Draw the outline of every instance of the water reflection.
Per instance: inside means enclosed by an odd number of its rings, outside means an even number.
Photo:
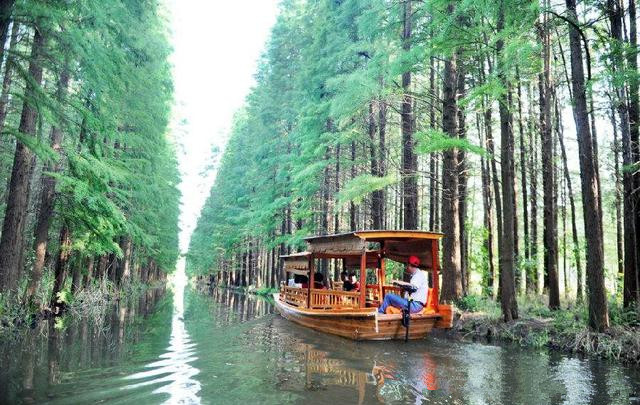
[[[640,390],[640,371],[612,363],[566,356],[555,352],[526,350],[518,347],[456,342],[432,337],[422,341],[402,342],[356,342],[315,332],[292,323],[273,313],[272,303],[267,300],[226,290],[197,291],[177,285],[171,292],[150,291],[135,304],[117,306],[102,327],[83,319],[60,331],[51,324],[44,324],[34,333],[26,333],[14,342],[0,346],[0,403],[169,403],[241,403],[254,402],[262,404],[302,403],[306,405],[335,403],[346,404],[396,403],[469,404],[627,404],[637,400]]]
[[[144,371],[129,375],[124,379],[140,382],[128,384],[123,389],[135,389],[147,385],[160,385],[152,393],[169,395],[166,403],[183,403],[196,404],[201,402],[198,396],[200,389],[200,383],[193,378],[200,371],[189,364],[197,359],[196,350],[196,344],[192,342],[185,328],[183,319],[184,313],[184,292],[186,281],[184,270],[184,258],[179,263],[179,268],[173,282],[173,289],[174,293],[173,302],[174,309],[171,324],[171,336],[166,352],[159,356],[159,360],[154,361],[146,365]]]

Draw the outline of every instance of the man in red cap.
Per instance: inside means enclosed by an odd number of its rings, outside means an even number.
[[[411,299],[411,305],[410,312],[413,313],[420,312],[424,307],[427,301],[428,285],[428,281],[426,276],[423,272],[419,270],[420,261],[417,256],[410,256],[408,260],[407,271],[411,276],[410,284],[416,289],[412,294],[406,293],[404,298],[392,293],[386,294],[383,302],[379,308],[379,313],[385,313],[386,308],[390,305],[397,308],[402,309],[406,308]]]

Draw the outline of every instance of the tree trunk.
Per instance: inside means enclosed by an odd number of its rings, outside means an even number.
[[[499,39],[496,44],[498,67],[498,78],[507,91],[499,97],[499,107],[501,138],[501,169],[503,206],[502,235],[502,243],[499,250],[500,262],[500,294],[501,306],[505,323],[518,318],[518,309],[515,295],[514,274],[514,236],[512,232],[514,228],[514,205],[513,201],[515,196],[514,183],[514,167],[513,163],[514,147],[511,112],[509,108],[511,103],[511,94],[504,70],[504,65],[502,60],[503,40]],[[501,32],[504,27],[504,0],[500,0],[498,11],[497,31]]]
[[[12,15],[12,11],[15,0],[0,0],[0,60],[2,59],[4,51],[4,47],[6,40],[9,25],[10,25]]]
[[[56,178],[52,176],[44,174],[41,180],[41,191],[39,208],[34,233],[34,246],[35,256],[33,268],[26,294],[26,302],[31,303],[42,276],[47,250],[47,246],[50,224],[54,215],[55,199]],[[66,96],[69,80],[69,72],[66,65],[62,71],[59,78],[57,94],[58,101],[62,104]],[[52,126],[50,137],[50,147],[60,155],[62,143],[64,133],[59,125]],[[42,171],[56,173],[61,171],[63,157],[59,156],[55,162],[48,161]]]
[[[411,72],[407,71],[402,74],[403,98],[401,112],[402,152],[402,168],[401,173],[402,181],[403,203],[403,229],[417,229],[418,225],[418,195],[416,171],[417,171],[417,158],[414,152],[414,128],[413,109],[411,91]],[[411,47],[412,23],[412,0],[405,0],[403,11],[403,27],[402,38],[403,42],[402,47],[404,52],[409,52]]]
[[[6,58],[2,88],[0,98],[0,132],[3,131],[8,110],[8,105],[11,86],[12,84],[14,64],[14,55],[8,54]],[[12,28],[9,50],[14,52],[17,42],[20,24],[15,21]]]
[[[70,254],[71,240],[70,231],[67,225],[63,224],[60,231],[60,239],[59,237],[60,245],[59,251],[54,270],[54,276],[55,274],[54,284],[51,296],[51,307],[56,308],[60,306],[58,302],[58,293],[62,291],[65,282],[67,265]]]
[[[543,235],[544,257],[544,284],[549,294],[549,308],[555,310],[560,308],[560,298],[558,268],[557,214],[554,187],[555,181],[554,146],[554,141],[551,120],[551,111],[552,95],[551,90],[550,37],[546,12],[543,16],[543,23],[541,29],[542,55],[544,70],[539,76],[540,106],[541,157],[542,163],[543,191]]]
[[[633,174],[627,170],[623,170],[624,204],[624,230],[625,260],[623,296],[624,307],[628,307],[638,301],[638,279],[637,275],[638,255],[636,246],[637,242],[637,231],[634,212],[636,208],[634,202],[634,185]],[[620,131],[623,145],[623,167],[633,164],[633,143],[630,130],[630,117],[628,109],[626,89],[624,83],[614,83],[615,96],[613,101],[619,116]],[[611,26],[611,43],[610,58],[614,75],[618,69],[624,70],[624,60],[622,52],[622,11],[618,2],[612,0],[608,0],[606,4],[607,12]]]
[[[386,114],[387,107],[384,101],[380,100],[378,104],[378,127],[379,143],[378,152],[379,156],[378,159],[379,175],[383,178],[386,174],[386,168],[385,164],[386,160]],[[387,228],[386,207],[386,198],[387,194],[385,190],[380,190],[378,196],[378,197],[381,202],[380,213],[381,211],[381,226],[385,229]],[[382,78],[379,85],[383,86]]]
[[[442,229],[444,234],[443,245],[443,261],[442,298],[443,302],[449,302],[462,296],[461,258],[460,233],[459,196],[458,150],[454,148],[443,151]],[[453,138],[458,136],[458,110],[456,93],[457,87],[457,56],[455,52],[445,63],[443,77],[443,131]],[[453,7],[449,5],[449,11],[453,13]]]
[[[624,240],[622,230],[622,183],[620,173],[620,145],[618,137],[617,123],[615,117],[615,109],[612,102],[609,113],[613,131],[613,145],[614,167],[615,189],[615,204],[616,226],[617,270],[619,275],[624,279]]]
[[[491,185],[489,164],[484,157],[481,157],[481,177],[482,181],[483,211],[483,222],[486,229],[486,233],[484,237],[484,243],[487,256],[488,272],[487,277],[484,281],[483,284],[493,292],[495,276],[494,255],[493,240],[494,236],[493,213],[493,199]],[[486,144],[481,134],[481,146],[486,148]],[[478,133],[482,134],[480,128],[478,128]],[[479,116],[477,120],[481,120]]]
[[[587,107],[581,43],[578,28],[573,24],[578,24],[575,0],[566,0],[568,17],[572,22],[569,26],[569,34],[571,61],[572,85],[574,100],[573,105],[579,151],[579,158],[581,174],[581,184],[583,200],[583,215],[585,229],[590,230],[586,234],[586,267],[589,303],[589,326],[596,331],[602,331],[608,328],[609,322],[604,277],[603,243],[600,192],[598,186],[596,170],[594,165],[593,142],[590,131]]]
[[[526,167],[527,157],[526,158],[524,139],[525,138],[524,131],[522,104],[522,91],[519,70],[516,70],[516,74],[518,102],[518,122],[520,146],[520,163],[521,185],[522,200],[523,220],[523,237],[524,255],[525,263],[529,263],[530,257],[529,217]],[[524,288],[521,288],[522,292],[528,289],[527,267],[525,264],[521,272],[522,273],[521,285],[524,284]]]
[[[535,120],[530,118],[529,123],[529,131],[530,135],[529,140],[529,157],[529,177],[531,186],[530,201],[530,248],[531,258],[529,263],[528,274],[529,279],[527,281],[528,293],[539,292],[538,251],[538,195],[537,191],[538,179],[538,142],[538,138],[536,135]],[[528,93],[530,97],[529,102],[529,106],[533,105],[533,96],[530,87]],[[534,108],[530,108],[530,116],[534,116],[531,112]]]
[[[376,150],[376,127],[373,102],[369,102],[368,126],[368,130],[370,141],[370,164],[372,176],[381,177],[380,168],[381,163],[378,159],[378,154]],[[372,225],[373,229],[383,229],[383,198],[384,198],[382,190],[377,190],[372,193],[372,203],[371,207]]]
[[[628,111],[629,115],[630,133],[632,149],[631,154],[631,158],[636,164],[640,163],[640,110],[639,87],[640,83],[636,74],[631,74],[629,77],[629,106]],[[627,55],[628,69],[631,72],[638,73],[637,54],[638,50],[637,41],[636,5],[634,0],[629,0],[628,8],[629,16],[629,51]],[[635,250],[637,256],[640,249],[640,237],[636,234],[640,228],[640,170],[636,170],[633,176],[633,185],[635,192],[633,200],[635,209]],[[635,264],[636,266],[636,292],[635,296],[636,302],[640,301],[640,257],[636,256]]]
[[[583,279],[582,272],[580,252],[580,248],[578,238],[576,219],[576,213],[575,202],[570,174],[568,168],[566,150],[564,142],[564,135],[562,125],[560,125],[558,133],[559,142],[561,150],[561,155],[565,180],[567,187],[571,213],[572,238],[573,242],[573,251],[576,268],[576,282],[577,286],[576,295],[576,299],[579,303],[583,298],[582,277]],[[558,107],[558,103],[556,98],[556,116],[560,118],[560,112]]]
[[[36,156],[25,144],[17,139],[2,233],[0,241],[0,292],[15,291],[23,266],[24,240],[24,232],[27,215],[31,178]],[[40,29],[36,25],[29,66],[29,76],[32,80],[27,81],[25,95],[19,127],[19,132],[26,136],[34,136],[38,111],[32,103],[38,96],[34,85],[39,87],[42,80],[42,58],[44,51],[45,39]]]
[[[467,296],[469,287],[468,249],[468,241],[466,228],[467,208],[467,181],[468,175],[466,169],[466,155],[464,151],[458,150],[458,188],[459,210],[460,244],[460,267],[462,282],[462,294]],[[464,97],[465,92],[464,71],[458,62],[457,73],[457,91],[456,100]],[[458,126],[457,130],[459,138],[463,139],[466,138],[465,116],[462,108],[457,108],[457,116]]]

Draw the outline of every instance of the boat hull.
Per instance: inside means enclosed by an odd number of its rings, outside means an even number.
[[[329,311],[300,308],[293,306],[281,301],[278,294],[274,294],[276,308],[283,317],[300,325],[322,332],[340,336],[355,340],[381,340],[404,339],[406,331],[402,323],[402,316],[398,314],[378,314],[376,308],[371,308]],[[425,337],[442,317],[438,314],[412,314],[409,333],[409,339],[420,339]]]

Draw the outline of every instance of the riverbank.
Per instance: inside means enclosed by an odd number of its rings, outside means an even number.
[[[85,288],[81,289],[74,294],[67,288],[59,294],[57,306],[51,308],[47,306],[43,308],[28,308],[19,300],[10,298],[0,297],[0,338],[27,327],[34,328],[38,322],[49,319],[70,317],[75,318],[86,318],[96,321],[104,320],[107,314],[115,303],[130,303],[135,301],[150,289],[162,287],[167,283],[163,280],[159,280],[152,283],[144,283],[137,280],[132,280],[117,286],[110,282],[96,282]]]
[[[634,365],[640,365],[640,327],[636,313],[632,311],[624,311],[615,303],[610,304],[611,328],[605,333],[591,332],[587,326],[587,308],[583,305],[575,305],[556,311],[550,311],[538,297],[519,300],[520,319],[506,323],[502,321],[498,304],[494,301],[479,297],[471,296],[461,301],[455,315],[453,328],[444,334],[448,337],[458,339],[513,342],[523,346],[538,348],[547,348],[573,354],[581,354],[614,360]]]

